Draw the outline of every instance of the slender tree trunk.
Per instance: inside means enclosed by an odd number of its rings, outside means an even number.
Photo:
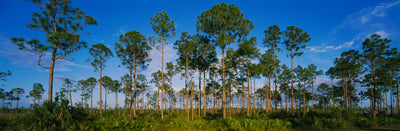
[[[92,114],[93,112],[93,91],[94,87],[91,87],[91,109],[90,110]]]
[[[18,116],[18,110],[19,104],[19,100],[17,100],[17,104],[16,113]],[[17,97],[19,98],[19,93]]]
[[[82,107],[84,107],[84,100],[83,102],[84,96],[83,95],[84,89],[82,87],[81,94]]]
[[[312,81],[312,108],[314,108],[314,96],[313,89],[314,81]]]
[[[255,78],[253,78],[253,91],[252,95],[253,103],[253,112],[255,112],[256,105],[255,100]]]
[[[199,104],[198,109],[198,113],[197,114],[199,118],[201,115],[201,72],[199,69],[199,85],[198,100],[198,106]]]
[[[115,109],[117,109],[118,105],[118,92],[116,92],[115,95],[115,103],[116,101]]]
[[[52,102],[52,98],[53,84],[53,76],[55,64],[55,62],[56,58],[55,60],[57,53],[57,46],[55,46],[53,51],[52,53],[52,57],[49,70],[49,84],[48,95],[48,99],[51,103]]]
[[[249,73],[250,63],[248,58],[246,59],[247,63],[247,79],[248,83],[247,81],[248,85],[248,93],[247,97],[248,95],[247,100],[247,117],[249,117],[250,113],[250,94],[251,96],[250,91],[250,84],[249,75],[250,71]]]
[[[105,112],[107,109],[107,93],[108,95],[107,89],[108,87],[103,88],[105,89]]]
[[[400,102],[399,99],[400,101],[399,96],[399,92],[400,94],[399,89],[399,76],[398,71],[396,71],[396,75],[397,89],[397,113],[400,114]]]
[[[303,94],[303,116],[305,116],[306,112],[306,108],[305,95],[305,91]]]
[[[222,89],[223,87],[222,92],[222,102],[223,114],[223,118],[226,119],[225,104],[225,67],[224,58],[225,60],[224,55],[224,46],[222,49]]]
[[[374,93],[375,89],[375,85],[374,81],[375,77],[375,64],[373,60],[372,63],[372,84],[373,88],[372,93],[373,102],[373,106],[372,110],[373,118],[376,118],[375,107],[376,103],[375,105],[376,102],[376,99]]]
[[[137,91],[136,93],[137,88],[136,90],[137,86],[136,73],[136,54],[134,54],[133,69],[134,72],[133,73],[134,91],[133,92],[133,118],[136,119],[136,97]]]
[[[333,77],[331,80],[332,86],[331,90],[332,92],[332,105],[334,108],[335,105],[334,94],[334,90],[333,83],[334,85],[333,81]]]
[[[390,113],[393,114],[393,90],[392,79],[392,75],[390,75],[390,82],[389,80],[390,87],[389,85],[390,89]]]
[[[173,110],[173,88],[172,77],[172,75],[170,81],[171,85],[170,98],[171,98],[170,105],[171,103],[170,107],[170,111],[172,114]]]
[[[294,77],[293,68],[293,50],[291,50],[291,90],[292,98],[291,102],[292,112],[292,116],[294,116],[294,103],[293,98],[294,100],[293,87],[293,81]]]
[[[265,84],[264,89],[265,87],[264,91],[265,89],[265,102],[266,106],[265,104],[266,108],[266,112],[268,115],[269,111],[269,104],[268,97],[269,99],[268,94],[267,82],[267,78],[265,75]]]
[[[324,110],[325,104],[324,99],[325,101],[325,97],[323,95],[323,111],[321,112],[325,113]]]
[[[345,109],[348,109],[347,100],[347,79],[348,78],[344,77],[345,84],[343,86],[343,92],[344,94],[343,95],[344,103],[345,107],[344,105]]]
[[[190,72],[191,78],[190,82],[191,86],[191,106],[190,104],[191,108],[192,115],[191,116],[192,120],[194,120],[194,116],[193,101],[193,94],[194,96],[193,87],[193,80],[192,82],[193,76],[193,69],[190,69],[191,73]]]
[[[212,112],[214,115],[215,111],[216,102],[215,91],[215,85],[214,74],[212,74],[212,78],[213,90],[213,112]]]
[[[203,75],[203,86],[204,92],[203,96],[204,102],[204,109],[203,116],[205,117],[206,116],[207,108],[207,104],[206,89],[206,85],[205,81],[206,77],[205,76],[206,72],[204,70]]]
[[[275,91],[277,91],[277,78],[276,63],[275,48],[276,43],[274,41],[273,46],[273,51],[274,55],[273,53],[274,56],[273,57],[274,71],[274,83]],[[277,101],[277,97],[275,94],[274,99],[276,103],[275,107],[277,110],[277,103],[276,99]]]
[[[69,93],[70,100],[71,104],[70,102],[71,108],[73,105],[72,100],[72,96],[71,93],[72,95],[71,91],[72,92],[70,88]]]
[[[102,68],[100,68],[100,118],[102,118]]]
[[[228,99],[228,106],[229,104],[228,111],[230,118],[231,116],[231,96],[230,98],[231,94],[231,91],[229,90],[227,91],[228,97],[227,95]]]
[[[163,51],[164,41],[164,37],[162,37],[162,52],[161,50],[162,56],[162,62],[161,67],[162,65],[161,69],[162,67],[161,71],[162,69],[161,76],[161,120],[163,120],[163,95],[164,87],[163,89],[164,81],[164,75],[163,70],[164,72],[163,64],[164,66],[163,57]]]
[[[185,74],[185,78],[186,94],[186,107],[187,117],[187,121],[191,120],[190,119],[189,112],[188,104],[189,106],[189,86],[188,71],[188,57],[186,57],[186,61]]]

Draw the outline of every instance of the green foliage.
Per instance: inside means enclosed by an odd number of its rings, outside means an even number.
[[[68,130],[66,129],[73,130],[79,130],[82,125],[88,125],[88,122],[93,121],[94,117],[92,116],[86,111],[81,107],[72,107],[68,106],[69,102],[65,99],[58,99],[61,97],[56,93],[56,97],[54,102],[45,101],[40,107],[34,108],[30,111],[23,117],[15,119],[15,123],[9,123],[15,126],[10,126],[2,129],[9,129],[14,130],[18,129],[19,130],[23,129],[36,130]]]

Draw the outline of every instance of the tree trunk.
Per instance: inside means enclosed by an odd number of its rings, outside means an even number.
[[[136,90],[137,86],[136,73],[136,54],[134,54],[133,69],[134,72],[133,73],[134,91],[133,92],[133,118],[136,119],[136,94],[137,94],[136,92],[137,88]]]
[[[264,89],[265,87],[264,91],[265,89],[265,102],[266,106],[265,104],[266,108],[266,112],[268,115],[269,111],[269,104],[268,97],[269,99],[268,95],[267,82],[267,78],[265,75],[265,84]]]
[[[170,107],[170,111],[172,114],[173,110],[173,89],[172,76],[171,77],[170,81],[171,85],[170,98],[171,98],[170,103],[171,104]]]
[[[198,109],[198,113],[197,114],[199,118],[201,115],[201,72],[199,69],[199,85],[198,100],[198,106],[199,104]]]
[[[249,74],[249,70],[250,64],[248,63],[250,63],[248,59],[249,58],[246,59],[247,63],[247,79],[248,83],[247,81],[248,85],[248,93],[247,97],[248,95],[247,100],[247,117],[249,117],[250,113],[250,94],[251,96],[250,91],[250,85]]]
[[[212,85],[213,89],[213,112],[212,112],[214,115],[215,111],[216,102],[215,91],[215,85],[214,74],[212,74],[212,81],[213,87]]]
[[[314,108],[314,96],[313,89],[314,81],[312,81],[311,85],[312,83],[312,108]]]
[[[81,93],[81,97],[82,107],[84,107],[84,100],[83,102],[84,96],[83,95],[84,89],[82,87]]]
[[[190,119],[189,112],[188,104],[189,106],[189,85],[188,70],[188,58],[186,55],[186,61],[185,74],[185,78],[186,94],[186,107],[187,117],[187,121],[191,120]]]
[[[273,46],[273,56],[274,54],[273,58],[274,70],[274,83],[275,91],[277,91],[277,78],[276,63],[275,48],[276,43],[274,41]],[[277,99],[277,96],[274,97],[275,103]],[[275,108],[277,109],[277,104],[276,102]]]
[[[18,108],[19,104],[19,100],[18,98],[17,103],[16,113],[18,116]],[[19,98],[19,93],[17,97]]]
[[[91,109],[90,110],[92,114],[93,112],[93,106],[92,108],[93,102],[93,89],[96,87],[91,87]]]
[[[293,50],[291,50],[291,90],[292,98],[291,102],[292,112],[292,116],[294,116],[294,103],[293,98],[294,100],[293,87],[293,81],[294,77],[293,68]]]
[[[163,120],[163,95],[164,87],[163,89],[164,79],[164,75],[163,70],[164,72],[163,64],[164,66],[163,57],[163,51],[164,41],[164,37],[162,37],[162,42],[161,40],[162,44],[162,52],[161,50],[162,56],[162,62],[161,67],[162,65],[161,70],[162,70],[161,73],[161,120]]]
[[[190,79],[191,89],[191,105],[190,106],[192,114],[191,116],[192,120],[194,120],[194,116],[193,101],[193,94],[194,96],[193,87],[193,80],[192,82],[193,76],[193,69],[190,69],[191,73],[190,76],[191,74],[191,81]]]
[[[118,106],[118,92],[116,92],[115,95],[115,99],[116,103],[115,108],[116,110]]]
[[[102,68],[100,68],[100,118],[102,118]]]
[[[373,102],[373,106],[372,110],[373,118],[376,118],[375,107],[376,103],[375,105],[376,102],[375,95],[374,96],[375,86],[374,80],[375,74],[375,65],[373,60],[372,62],[372,84],[373,88],[372,93]]]
[[[105,112],[107,109],[107,93],[108,95],[107,89],[108,87],[103,88],[105,89]]]
[[[206,77],[205,76],[206,72],[204,70],[203,75],[203,84],[204,92],[203,96],[204,102],[204,107],[203,111],[204,110],[203,114],[204,118],[206,116],[207,106],[206,90],[206,85],[205,81]]]
[[[400,102],[399,99],[400,101],[399,96],[399,92],[400,94],[399,89],[399,76],[398,71],[396,71],[396,75],[397,89],[397,113],[400,114]]]
[[[223,87],[222,92],[222,102],[223,114],[223,118],[226,119],[225,104],[225,67],[224,58],[225,60],[224,55],[224,47],[222,47],[222,89]]]
[[[70,92],[72,92],[70,88],[69,92],[70,100],[71,104],[70,102],[71,108],[73,106],[72,99],[72,93]]]
[[[253,78],[253,111],[254,113],[256,108],[255,95],[255,78]]]
[[[344,104],[345,109],[348,109],[347,100],[347,79],[348,78],[344,77],[345,84],[343,86],[343,94],[344,92],[343,96]]]
[[[325,105],[324,98],[326,97],[323,97],[323,113],[325,113],[324,110]]]
[[[306,108],[305,95],[305,91],[303,94],[303,116],[305,116],[306,112]]]
[[[56,45],[52,53],[52,57],[49,70],[49,84],[48,95],[48,99],[51,103],[52,102],[52,98],[53,84],[53,76],[55,64],[55,62],[56,58],[55,60],[57,53],[57,47]]]

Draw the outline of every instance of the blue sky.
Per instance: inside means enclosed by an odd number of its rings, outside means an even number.
[[[312,0],[298,1],[283,0],[279,1],[256,1],[248,0],[244,1],[234,0],[224,1],[220,0],[198,1],[157,0],[141,1],[123,0],[115,2],[103,0],[86,0],[82,1],[72,0],[73,5],[78,7],[87,14],[93,16],[98,21],[98,26],[85,26],[84,31],[90,34],[82,34],[81,39],[91,44],[103,43],[114,51],[114,43],[118,41],[118,36],[132,30],[136,30],[145,35],[155,35],[151,29],[150,20],[157,12],[166,11],[176,24],[176,36],[168,40],[164,62],[173,61],[177,58],[176,51],[173,50],[172,43],[180,37],[181,32],[195,33],[197,17],[204,11],[209,10],[213,5],[224,2],[238,6],[248,19],[253,22],[254,28],[249,37],[256,35],[259,49],[266,50],[261,43],[264,38],[264,30],[269,26],[276,24],[283,30],[288,26],[294,25],[309,33],[312,40],[308,43],[303,56],[295,58],[295,66],[300,65],[316,64],[318,68],[326,71],[332,64],[335,57],[339,56],[341,52],[353,49],[361,49],[362,41],[373,33],[377,33],[392,40],[391,47],[399,47],[400,37],[400,1],[384,0],[360,0],[316,1]],[[0,5],[0,51],[0,71],[10,70],[13,74],[7,78],[7,82],[2,82],[6,91],[18,87],[24,88],[26,92],[30,92],[33,83],[38,82],[42,83],[47,91],[48,83],[48,71],[37,66],[37,56],[28,52],[19,51],[10,41],[11,37],[36,38],[43,39],[45,34],[28,29],[25,24],[30,23],[32,13],[39,10],[37,6],[28,2],[20,0],[1,0]],[[68,56],[69,61],[60,61],[56,63],[54,88],[56,92],[61,87],[65,78],[69,78],[75,81],[92,77],[98,78],[98,74],[94,70],[85,60],[89,58],[88,49],[83,49]],[[120,60],[115,57],[108,61],[104,74],[109,76],[113,79],[118,79],[128,71],[120,66]],[[161,62],[160,53],[156,50],[151,50],[152,61],[148,69],[140,72],[147,75],[147,79],[151,79],[149,74],[161,69]],[[283,51],[278,54],[278,58],[285,64],[290,64],[289,58],[285,58],[287,53],[282,46]],[[177,76],[174,80],[174,88],[179,89],[184,86],[184,81]],[[31,103],[31,99],[22,98],[20,104],[26,106]],[[109,100],[110,106],[114,106],[114,94],[109,94]],[[329,81],[323,76],[318,78],[318,83]],[[263,81],[257,81],[256,86],[261,87]],[[49,61],[49,57],[42,62],[46,66]],[[80,99],[76,93],[74,102]],[[230,46],[236,48],[236,42]],[[216,48],[219,56],[220,56],[220,49]],[[121,104],[123,95],[119,95]],[[47,92],[42,97],[47,99]],[[95,93],[99,95],[97,88]],[[96,94],[94,98],[98,98]]]

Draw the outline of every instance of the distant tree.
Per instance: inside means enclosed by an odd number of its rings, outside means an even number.
[[[274,86],[276,91],[277,89],[277,66],[280,64],[276,64],[276,55],[275,55],[277,51],[280,51],[280,48],[278,48],[278,44],[280,44],[281,36],[283,34],[280,30],[280,28],[276,25],[272,25],[274,26],[269,26],[268,29],[264,30],[265,36],[265,38],[263,42],[267,47],[272,48],[273,52],[273,57],[274,75]],[[274,98],[275,100],[277,96],[275,96]],[[277,108],[276,105],[275,108]]]
[[[271,90],[271,85],[270,80],[273,74],[273,54],[273,50],[269,49],[266,52],[259,57],[259,63],[261,67],[262,76],[266,77],[265,78],[265,82],[263,88],[264,86],[265,95],[263,96],[267,97],[265,99],[266,112],[269,113],[270,106],[270,102]],[[267,80],[268,78],[268,82]]]
[[[309,64],[307,68],[310,74],[309,74],[311,78],[310,81],[311,81],[312,97],[312,105],[314,105],[314,89],[313,91],[314,80],[316,80],[317,76],[323,75],[324,74],[322,70],[317,70],[317,66],[313,64]]]
[[[31,52],[36,54],[39,56],[38,61],[38,66],[42,67],[49,70],[49,79],[48,100],[52,102],[53,80],[53,76],[56,60],[61,60],[65,59],[66,55],[70,54],[77,51],[83,47],[86,47],[86,42],[80,40],[80,34],[83,29],[83,25],[97,25],[97,24],[93,17],[87,15],[77,7],[71,7],[71,0],[52,0],[48,1],[38,0],[28,0],[38,6],[41,11],[33,13],[32,23],[26,25],[27,27],[36,31],[43,32],[47,35],[45,40],[48,44],[41,43],[38,39],[25,40],[24,38],[15,37],[10,40],[17,45],[19,49]],[[41,64],[41,59],[46,53],[44,52],[51,52],[51,61],[49,66],[45,66]]]
[[[33,84],[33,88],[29,93],[29,95],[35,99],[36,99],[38,105],[41,104],[39,103],[43,93],[44,93],[45,90],[43,89],[43,85],[39,83],[35,83]]]
[[[85,80],[79,80],[77,83],[76,87],[77,85],[77,89],[78,87],[81,91],[81,97],[82,107],[86,104],[89,94],[88,92],[89,86],[88,82]]]
[[[124,112],[126,112],[127,107],[131,108],[130,104],[129,104],[131,99],[129,98],[131,98],[132,90],[132,76],[131,78],[130,74],[126,74],[122,76],[121,77],[121,84],[124,86],[123,89],[122,89],[125,95],[124,106]],[[132,119],[132,110],[129,115],[130,119],[131,121]]]
[[[321,93],[323,106],[322,105],[323,109],[322,112],[324,113],[325,106],[325,102],[324,99],[325,101],[325,96],[329,96],[329,90],[330,92],[329,85],[325,83],[322,83],[318,86],[317,91]]]
[[[11,107],[10,108],[10,112],[9,110],[10,115],[10,119],[11,119],[12,111],[13,100],[16,100],[16,97],[13,95],[15,94],[12,90],[8,92],[5,92],[5,98],[10,101],[11,102],[9,102]]]
[[[247,116],[251,115],[250,114],[250,70],[251,60],[258,57],[259,53],[259,52],[256,46],[256,37],[251,37],[250,39],[246,39],[238,45],[239,47],[237,50],[238,55],[244,57],[247,73],[248,92],[248,99]]]
[[[173,95],[173,83],[172,79],[173,81],[173,76],[177,74],[179,70],[176,68],[178,68],[176,64],[175,66],[172,62],[168,62],[167,64],[166,62],[166,69],[167,73],[166,74],[169,78],[171,87],[170,94],[170,98],[172,101],[173,97],[172,97]],[[171,100],[170,102],[170,112],[172,112],[173,106],[173,104]]]
[[[155,86],[157,89],[157,91],[159,91],[162,87],[161,88],[162,82],[162,74],[160,70],[156,71],[158,72],[154,72],[151,74],[152,78],[150,82],[155,84]],[[157,103],[156,102],[157,106],[156,104],[157,109],[155,110],[158,110],[158,106],[160,106],[157,104],[161,103],[163,103],[163,98],[159,99],[157,99]],[[164,104],[160,105],[162,106]],[[156,92],[158,93],[160,92],[158,92]]]
[[[289,89],[291,89],[289,85],[289,84],[291,80],[291,71],[285,64],[281,66],[281,68],[282,72],[280,73],[278,77],[279,77],[279,82],[281,85],[280,89],[281,88],[285,88],[280,90],[285,90],[280,92],[284,92],[285,96],[285,102],[286,112],[288,112],[289,111],[288,106],[289,108],[288,103],[289,96],[290,92],[289,94]]]
[[[113,80],[112,85],[110,89],[111,91],[115,93],[115,104],[116,102],[115,107],[116,110],[118,107],[118,94],[121,90],[122,84],[121,82],[117,80]]]
[[[134,90],[133,89],[133,94],[136,94],[136,90],[137,82],[136,74],[137,70],[142,69],[146,69],[148,65],[148,62],[152,60],[149,57],[149,52],[151,48],[146,39],[145,36],[134,30],[122,35],[120,35],[119,39],[120,43],[116,43],[115,46],[117,56],[119,57],[122,62],[122,66],[123,64],[129,71],[130,77],[133,82],[133,86]],[[133,115],[135,119],[136,117],[136,96],[134,96],[133,99]]]
[[[140,91],[140,94],[142,94],[141,105],[142,105],[141,108],[141,112],[143,112],[144,100],[144,95],[145,95],[144,93],[147,89],[149,86],[148,87],[148,82],[146,76],[143,74],[137,74],[137,83],[138,81],[137,85]]]
[[[25,90],[21,88],[15,88],[11,90],[13,92],[17,95],[15,99],[17,100],[17,110],[19,105],[20,104],[18,104],[20,99],[20,95],[25,93]],[[18,115],[18,112],[17,113]]]
[[[161,101],[163,101],[163,95],[164,73],[164,63],[163,59],[164,53],[163,54],[164,48],[164,43],[167,44],[166,41],[168,39],[174,37],[175,33],[175,24],[173,20],[171,20],[167,13],[164,11],[160,12],[162,13],[156,13],[156,15],[152,18],[150,23],[152,26],[153,31],[160,37],[161,43],[161,52],[162,56],[161,69],[161,82],[162,80],[161,87]],[[161,102],[161,118],[163,121],[163,102]]]
[[[201,74],[203,74],[203,84],[204,90],[203,94],[204,106],[204,117],[206,114],[206,106],[207,108],[206,102],[206,98],[205,79],[205,73],[208,68],[209,68],[210,64],[216,61],[217,61],[215,47],[213,46],[208,38],[204,36],[202,36],[198,34],[199,35],[195,35],[194,40],[194,46],[197,47],[196,50],[197,57],[195,61],[197,62],[195,62],[197,65],[197,69],[199,70],[199,94],[201,91]],[[201,105],[201,98],[200,94],[199,95],[198,103]],[[201,107],[200,105],[199,108],[198,114],[200,117]]]
[[[226,119],[225,100],[225,64],[224,60],[225,54],[225,48],[230,44],[235,42],[240,41],[246,36],[248,35],[250,31],[254,28],[251,21],[243,17],[244,15],[237,6],[233,5],[229,5],[225,3],[215,5],[210,9],[201,13],[196,24],[197,30],[199,33],[203,33],[207,35],[210,39],[216,46],[220,46],[222,51],[222,58],[221,62],[222,66],[222,98],[223,118]]]
[[[90,88],[90,94],[91,100],[91,104],[90,109],[91,107],[91,113],[93,109],[93,90],[95,87],[97,83],[97,80],[93,77],[91,77],[86,80],[88,84],[88,85]]]
[[[376,90],[376,84],[375,80],[376,78],[375,73],[376,68],[383,64],[385,59],[384,58],[384,52],[389,48],[387,44],[391,42],[392,41],[385,38],[381,38],[381,36],[377,34],[374,34],[369,37],[371,38],[366,38],[364,42],[362,43],[363,45],[362,50],[363,48],[362,57],[363,61],[371,75],[371,81],[366,81],[372,86],[373,90]],[[371,102],[372,104],[371,112],[373,116],[373,118],[376,118],[375,108],[376,102],[376,97],[374,93],[374,91],[372,91],[372,98],[373,98]]]
[[[301,96],[300,96],[302,92],[303,96],[303,116],[305,116],[306,110],[306,96],[307,90],[305,89],[309,86],[307,86],[307,82],[311,80],[309,71],[310,72],[307,68],[303,68],[302,66],[298,65],[294,70],[295,74],[296,72],[297,82],[298,82],[297,85],[299,93],[299,103],[300,105]]]
[[[102,79],[101,85],[104,87],[105,91],[105,111],[107,108],[107,99],[108,89],[112,88],[113,84],[113,80],[108,76],[104,76],[100,79]],[[101,99],[100,101],[102,101]]]
[[[92,45],[92,47],[88,49],[90,54],[93,58],[93,62],[92,60],[91,65],[96,68],[94,69],[99,72],[100,78],[99,77],[100,89],[100,117],[102,117],[102,80],[102,72],[105,67],[105,62],[113,56],[113,55],[110,49],[104,45],[102,44],[94,44],[96,45]],[[87,60],[90,61],[90,59]]]
[[[182,34],[179,40],[176,40],[175,44],[174,42],[174,49],[177,49],[177,53],[179,56],[179,58],[177,60],[177,64],[183,67],[185,67],[185,79],[186,97],[186,104],[187,120],[188,122],[190,118],[189,113],[189,80],[188,76],[189,70],[189,64],[192,60],[191,53],[192,55],[195,49],[195,48],[193,40],[193,37],[186,32],[182,32]]]
[[[292,76],[291,85],[292,91],[291,89],[292,99],[291,103],[292,111],[292,116],[294,116],[294,104],[293,97],[294,99],[293,88],[293,81],[294,77],[293,64],[293,58],[296,56],[300,56],[305,52],[301,52],[300,49],[305,49],[306,45],[304,44],[308,42],[311,40],[310,36],[307,32],[303,32],[303,30],[294,26],[289,26],[284,32],[285,40],[284,42],[286,46],[286,49],[291,53],[287,56],[290,56],[291,60],[291,68]]]
[[[70,99],[69,101],[70,103],[71,108],[73,106],[72,99],[72,93],[70,92],[73,92],[73,88],[72,90],[73,85],[71,81],[67,78],[64,80],[64,86],[66,87],[67,91],[67,100],[68,98],[68,94]]]

